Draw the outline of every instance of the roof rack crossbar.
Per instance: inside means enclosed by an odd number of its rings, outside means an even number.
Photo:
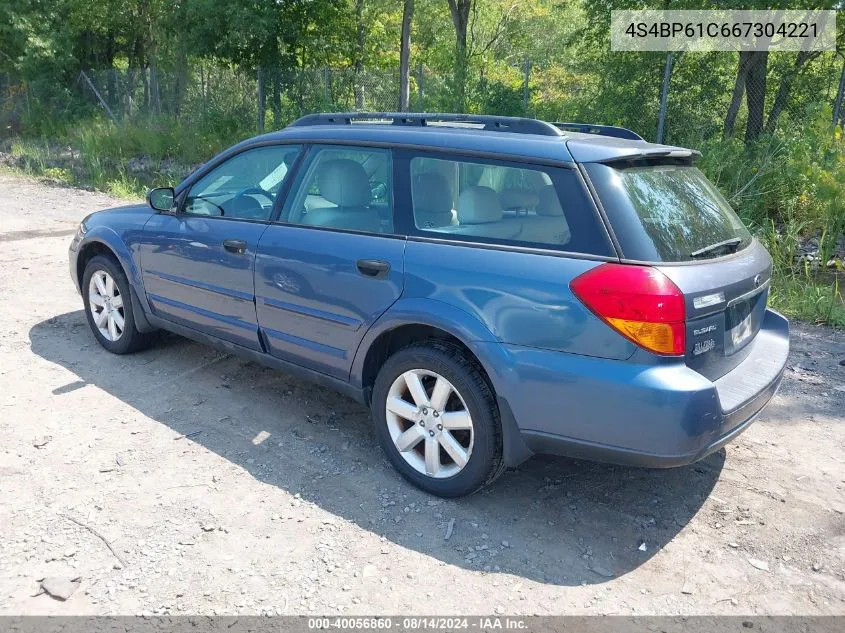
[[[350,125],[355,122],[380,121],[395,125],[417,126],[424,127],[439,123],[453,123],[476,124],[483,126],[483,130],[549,136],[561,136],[561,131],[556,125],[535,119],[516,117],[488,115],[442,113],[369,112],[347,112],[345,113],[321,113],[306,115],[291,123],[289,127],[300,127],[322,125]]]
[[[557,122],[553,124],[558,128],[562,130],[601,135],[633,140],[644,140],[641,136],[629,129],[617,126],[593,124],[562,122]]]

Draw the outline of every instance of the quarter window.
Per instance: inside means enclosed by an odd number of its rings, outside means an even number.
[[[414,224],[419,233],[451,239],[514,244],[604,255],[611,254],[598,222],[575,172],[567,169],[551,167],[539,169],[515,164],[434,158],[417,156],[410,160],[411,192]]]
[[[275,200],[300,150],[300,146],[285,145],[255,148],[236,155],[218,166],[192,186],[186,198],[184,209],[186,214],[256,220],[269,220]]]
[[[331,147],[315,147],[309,157],[303,173],[289,198],[284,215],[288,223],[376,233],[389,233],[393,232],[391,172],[391,154],[389,150],[373,148]]]

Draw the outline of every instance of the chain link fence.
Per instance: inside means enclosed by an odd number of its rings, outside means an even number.
[[[558,65],[543,66],[527,60],[483,72],[466,86],[469,109],[486,113],[532,116],[553,121],[592,122],[628,126],[647,139],[694,146],[709,138],[733,135],[752,140],[761,134],[809,124],[824,116],[842,123],[845,70],[842,56],[835,53],[783,53],[760,56],[730,53],[689,53],[678,55],[648,54],[607,65],[607,72],[598,75]],[[0,73],[0,137],[14,137],[32,129],[49,136],[51,120],[72,120],[98,113],[121,125],[130,122],[139,125],[165,120],[185,124],[208,122],[246,134],[280,128],[301,115],[321,111],[394,111],[399,105],[399,69],[261,69],[249,72],[199,62],[181,70],[146,68],[83,71],[63,86],[51,80],[22,81]],[[410,71],[410,110],[415,111],[448,111],[454,109],[452,78],[419,65]]]

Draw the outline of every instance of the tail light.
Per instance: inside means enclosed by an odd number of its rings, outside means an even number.
[[[601,319],[624,336],[647,350],[663,355],[683,355],[685,351],[685,304],[682,292],[669,278],[653,267],[605,263],[590,270],[571,281],[570,288],[580,301]]]

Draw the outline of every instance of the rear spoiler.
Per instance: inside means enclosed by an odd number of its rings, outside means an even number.
[[[606,164],[623,163],[645,164],[649,165],[668,164],[691,164],[696,160],[701,157],[701,153],[696,150],[677,148],[668,149],[658,147],[650,148],[646,147],[639,150],[635,148],[625,148],[629,151],[619,155],[602,160],[595,161]]]
[[[643,141],[644,140],[641,136],[629,129],[623,127],[606,125],[563,122],[555,122],[553,125],[562,130],[583,133],[600,135],[626,139]]]

